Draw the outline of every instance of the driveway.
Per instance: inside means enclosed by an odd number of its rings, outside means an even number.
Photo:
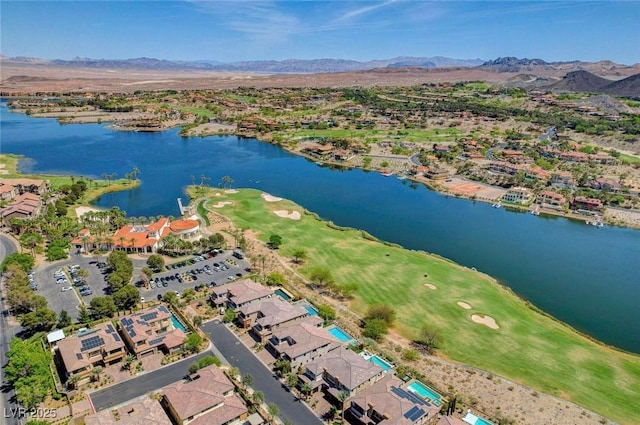
[[[202,330],[207,333],[216,347],[231,365],[237,367],[242,375],[251,375],[253,379],[253,389],[264,393],[267,403],[275,403],[279,409],[281,419],[295,424],[314,425],[324,424],[303,402],[299,401],[294,395],[283,388],[280,382],[273,374],[225,325],[218,321],[212,321],[201,325]]]

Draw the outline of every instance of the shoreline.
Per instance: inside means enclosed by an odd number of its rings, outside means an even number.
[[[264,143],[275,145],[287,152],[307,159],[314,162],[321,162],[320,166],[326,165],[346,169],[359,169],[366,172],[383,173],[378,169],[365,168],[346,162],[338,162],[330,160],[320,160],[312,156],[290,148],[286,145],[252,133],[243,133],[236,130],[227,132],[228,128],[223,132],[201,132],[197,135],[195,131],[205,123],[189,129],[179,135],[184,138],[198,137],[202,138],[218,136],[234,136],[240,138],[252,138]],[[109,121],[95,115],[89,116],[79,122],[65,121],[65,116],[47,114],[44,118],[55,118],[62,124],[94,124],[110,122],[113,124],[107,126],[108,130],[130,132],[146,132],[153,133],[171,130],[189,125],[182,122],[174,122],[160,128],[152,127],[144,128],[117,124],[115,120]],[[604,225],[640,230],[640,210],[613,208],[607,208],[599,214],[603,217]],[[409,175],[403,175],[407,180],[413,183],[422,184],[428,189],[444,196],[450,196],[475,202],[481,202],[489,204],[497,203],[498,199],[486,199],[472,195],[466,195],[458,193],[453,193],[443,188],[439,181],[426,178],[419,178]],[[570,211],[563,211],[540,207],[538,216],[557,217],[583,222],[586,226],[591,216]],[[510,209],[521,212],[530,212],[537,203],[528,205],[506,204],[501,206]],[[473,183],[497,190],[503,190],[503,188],[479,182]],[[613,218],[605,216],[609,209],[617,211]],[[454,173],[450,178],[459,179],[464,181],[468,180]],[[25,113],[25,109],[9,109],[14,113]],[[629,214],[637,215],[634,219],[628,218]],[[410,162],[409,155],[406,159],[408,167]],[[41,118],[37,113],[33,118]],[[391,177],[396,176],[393,172]]]

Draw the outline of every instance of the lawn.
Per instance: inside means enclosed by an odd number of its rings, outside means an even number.
[[[233,204],[217,210],[233,220],[237,226],[258,231],[262,240],[267,241],[272,232],[281,235],[284,241],[279,254],[290,257],[294,249],[304,247],[309,254],[303,273],[316,266],[330,267],[337,284],[356,282],[360,287],[352,304],[354,310],[363,315],[369,305],[382,302],[393,306],[397,313],[396,329],[407,338],[414,338],[422,325],[436,327],[443,338],[441,353],[445,357],[495,373],[550,394],[563,397],[621,423],[640,423],[640,357],[608,348],[578,334],[565,325],[536,311],[489,277],[435,256],[408,250],[365,239],[359,230],[336,230],[290,201],[265,202],[258,191],[246,189],[234,194],[212,189],[219,194],[210,202],[232,201]],[[489,315],[495,319],[500,328],[495,330],[473,322],[470,318],[472,314]],[[296,210],[303,213],[300,221],[277,217],[274,210]],[[458,305],[459,300],[472,306],[469,311]],[[437,289],[431,289],[425,284],[434,285]]]
[[[394,130],[386,131],[375,129],[329,129],[323,130],[303,129],[292,132],[282,132],[283,135],[292,139],[303,137],[320,137],[343,138],[372,138],[378,141],[393,139],[392,140],[415,142],[451,142],[463,135],[463,132],[455,128],[442,128],[438,129],[430,129],[426,130],[416,129],[403,130],[399,131]]]
[[[640,157],[626,154],[620,153],[619,158],[624,164],[633,165],[640,165]]]

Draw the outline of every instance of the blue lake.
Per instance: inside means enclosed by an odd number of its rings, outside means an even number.
[[[23,172],[70,174],[99,178],[104,173],[116,173],[121,178],[136,165],[140,170],[141,186],[134,190],[105,195],[95,203],[101,207],[117,206],[132,216],[179,215],[176,197],[184,197],[184,187],[203,175],[211,179],[209,184],[216,186],[225,174],[235,179],[234,187],[252,187],[292,200],[336,224],[363,229],[382,239],[434,253],[491,275],[540,308],[576,328],[614,346],[640,354],[640,230],[607,227],[602,229],[561,218],[545,218],[493,208],[488,205],[444,196],[410,182],[357,170],[337,170],[323,167],[267,143],[234,137],[181,138],[175,130],[159,133],[112,132],[105,124],[61,125],[52,119],[37,119],[10,113],[3,102],[1,109],[1,152],[21,154],[30,159],[20,162]]]

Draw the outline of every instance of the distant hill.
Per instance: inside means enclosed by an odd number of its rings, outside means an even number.
[[[287,60],[245,61],[223,63],[209,60],[195,61],[175,61],[144,57],[128,59],[103,59],[81,58],[77,57],[71,60],[63,60],[59,59],[49,60],[34,58],[16,57],[10,58],[2,57],[3,61],[79,68],[124,69],[173,70],[234,71],[264,73],[326,73],[364,71],[377,68],[394,67],[474,67],[483,63],[482,59],[456,59],[438,56],[434,57],[397,57],[393,58],[367,61],[360,61],[341,59],[313,59],[309,60],[291,59]]]
[[[481,68],[488,68],[500,72],[521,72],[533,70],[537,66],[541,66],[548,65],[548,63],[540,59],[526,59],[528,58],[521,59],[514,57],[500,57],[494,60],[487,61],[480,65]]]
[[[563,79],[547,87],[554,91],[566,91],[600,93],[618,96],[636,98],[640,98],[640,74],[636,74],[620,80],[614,81],[604,78],[598,76],[586,71],[574,71],[565,75]]]

